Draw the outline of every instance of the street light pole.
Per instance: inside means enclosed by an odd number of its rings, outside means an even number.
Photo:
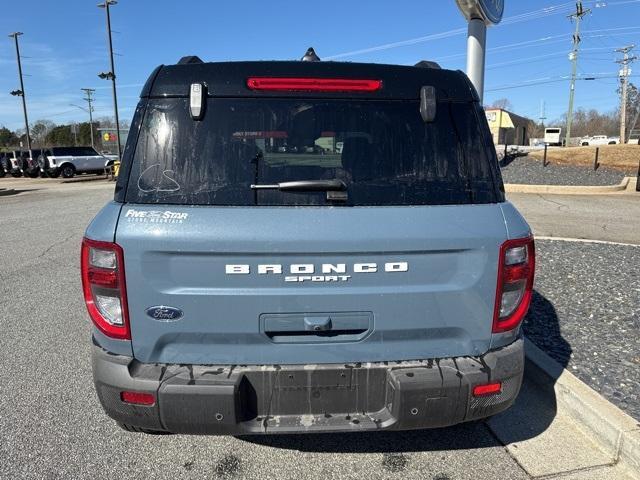
[[[471,18],[468,23],[467,58],[467,74],[473,84],[476,88],[479,98],[480,104],[482,105],[484,93],[485,62],[486,48],[486,43],[487,27],[483,19],[475,18]]]
[[[113,54],[112,37],[110,14],[110,5],[117,5],[117,0],[106,0],[104,3],[98,4],[98,7],[105,9],[106,13],[107,31],[109,51],[110,61],[110,72],[98,75],[102,78],[107,78],[112,80],[112,88],[116,129],[116,135],[118,151],[118,160],[122,160],[122,150],[120,138],[119,118],[117,102],[116,79]]]
[[[88,110],[90,122],[91,147],[95,149],[94,140],[94,135],[92,115],[93,109],[92,104],[93,98],[92,100],[92,95],[95,91],[95,89],[85,88],[80,89],[85,92],[87,96],[84,100],[88,102]]]
[[[29,127],[26,104],[26,99],[24,87],[20,53],[18,40],[18,36],[22,35],[22,32],[14,32],[8,36],[13,38],[15,42],[16,53],[19,77],[20,84],[20,88],[19,92],[11,92],[12,94],[17,95],[22,97],[22,102],[25,126],[27,146],[27,149],[30,153],[31,149],[31,143]]]
[[[487,26],[499,24],[503,16],[505,0],[456,0],[458,7],[468,22],[467,53],[467,75],[477,91],[481,106],[483,101],[484,93],[485,64],[486,50]]]

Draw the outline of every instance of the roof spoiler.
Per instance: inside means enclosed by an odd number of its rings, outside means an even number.
[[[441,69],[441,66],[436,62],[432,61],[422,60],[415,64],[414,66],[419,68],[440,69]]]

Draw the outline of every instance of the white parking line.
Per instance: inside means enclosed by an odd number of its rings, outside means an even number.
[[[640,244],[624,243],[608,241],[598,240],[585,239],[573,238],[560,237],[544,236],[535,236],[535,240],[551,240],[568,242],[587,243],[625,246],[640,247]]]

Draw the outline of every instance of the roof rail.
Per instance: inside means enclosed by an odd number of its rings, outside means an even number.
[[[436,62],[432,61],[422,60],[415,64],[414,66],[420,68],[422,68],[441,69],[441,66]]]
[[[192,64],[200,64],[204,62],[197,56],[191,55],[189,56],[184,56],[179,60],[177,64],[179,65]]]

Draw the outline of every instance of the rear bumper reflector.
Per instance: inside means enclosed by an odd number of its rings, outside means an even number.
[[[473,388],[473,397],[482,397],[500,394],[502,390],[502,382],[495,382],[487,384],[478,385]]]
[[[125,403],[146,406],[153,406],[155,403],[155,395],[151,393],[136,392],[128,391],[123,391],[120,395],[122,403]]]
[[[120,422],[147,429],[189,434],[234,434],[285,433],[324,431],[399,430],[444,427],[493,415],[508,408],[514,401],[520,389],[524,367],[523,339],[518,339],[513,343],[477,358],[465,357],[450,359],[352,364],[257,366],[218,366],[141,364],[132,358],[108,353],[95,344],[92,351],[94,379],[99,398],[108,415]],[[134,392],[138,397],[125,401],[122,392]],[[490,394],[477,395],[479,389],[494,389]],[[137,400],[155,401],[152,405],[143,406]]]

